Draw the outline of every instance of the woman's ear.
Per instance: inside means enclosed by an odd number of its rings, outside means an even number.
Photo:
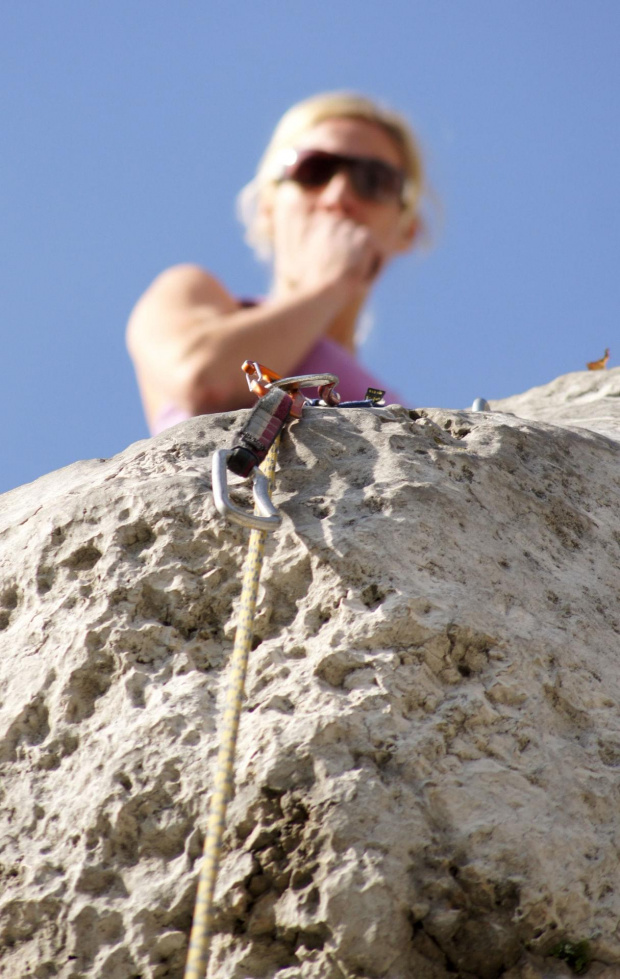
[[[423,232],[423,223],[421,218],[417,215],[411,217],[410,215],[403,219],[400,229],[400,239],[398,251],[402,252],[406,252],[410,250]]]
[[[256,220],[261,232],[261,237],[270,242],[273,242],[273,213],[274,209],[273,204],[273,191],[269,188],[263,188],[262,192],[259,197],[256,207]]]

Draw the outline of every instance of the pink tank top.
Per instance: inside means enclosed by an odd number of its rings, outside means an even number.
[[[363,399],[369,386],[386,391],[384,400],[386,404],[403,404],[403,400],[397,392],[387,388],[377,378],[361,365],[351,353],[330,338],[321,338],[291,373],[291,376],[328,372],[335,374],[340,378],[336,388],[343,401]],[[156,435],[168,428],[190,418],[190,414],[171,403],[163,409],[155,419],[151,427],[151,434]]]

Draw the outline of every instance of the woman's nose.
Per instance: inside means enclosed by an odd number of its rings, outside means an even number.
[[[321,203],[329,209],[336,208],[342,209],[348,213],[355,204],[357,198],[347,171],[343,169],[336,172],[322,190],[320,196]]]

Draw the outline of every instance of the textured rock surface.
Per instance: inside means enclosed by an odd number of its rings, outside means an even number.
[[[620,438],[620,367],[607,371],[580,371],[561,376],[548,384],[508,398],[491,402],[491,407],[497,411],[514,413],[523,418],[550,422],[557,425],[584,428],[604,434],[616,440]]]
[[[209,974],[224,979],[339,979],[343,977],[521,979],[571,976],[578,942],[590,941],[590,977],[620,977],[619,820],[620,444],[599,434],[524,421],[513,414],[394,410],[311,410],[284,437],[275,499],[285,515],[283,529],[270,539],[238,752],[237,779],[218,894],[218,927]],[[174,979],[181,976],[217,741],[216,726],[233,634],[247,532],[226,526],[214,512],[207,465],[214,447],[229,444],[235,414],[193,420],[108,461],[81,462],[0,499],[1,827],[0,976],[72,979]],[[610,435],[620,431],[620,406],[605,385],[618,382],[616,372],[557,380],[601,400]],[[550,400],[533,392],[525,411],[546,411]],[[560,397],[559,419],[574,425]]]

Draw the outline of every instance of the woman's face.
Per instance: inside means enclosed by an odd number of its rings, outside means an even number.
[[[357,193],[346,170],[336,172],[329,182],[320,187],[304,187],[292,180],[285,180],[276,187],[268,207],[272,230],[274,251],[277,257],[280,243],[287,240],[287,233],[280,233],[293,221],[309,221],[316,212],[330,213],[337,217],[345,217],[370,229],[386,262],[394,255],[411,247],[416,231],[415,219],[403,219],[402,207],[399,198],[378,201],[365,199]],[[321,150],[346,156],[376,158],[401,169],[403,161],[398,147],[380,126],[365,120],[344,117],[325,120],[305,132],[296,139],[293,148],[297,150]]]

